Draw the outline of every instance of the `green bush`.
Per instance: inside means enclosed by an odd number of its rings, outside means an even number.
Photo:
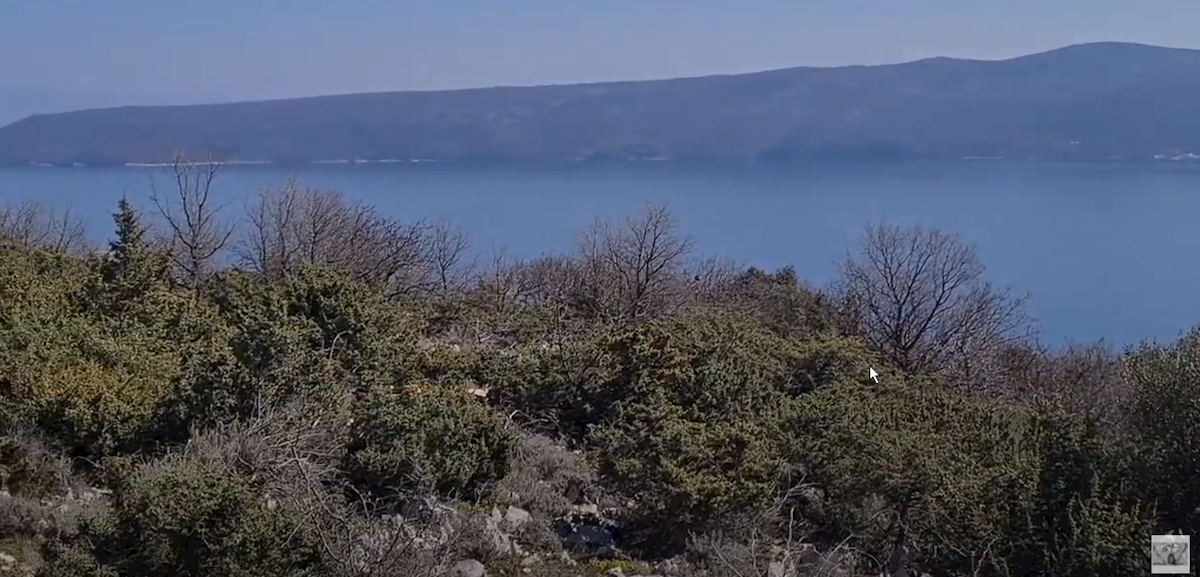
[[[690,532],[709,530],[736,517],[762,513],[774,498],[788,470],[780,449],[789,434],[782,426],[791,407],[798,381],[808,386],[832,378],[806,371],[826,364],[811,354],[813,350],[728,315],[706,313],[654,322],[613,335],[607,345],[605,378],[586,390],[585,402],[599,408],[590,439],[603,478],[613,490],[634,497],[631,523],[636,527],[634,539],[672,552],[682,549]]]
[[[488,398],[505,412],[514,415],[514,419],[534,431],[579,445],[587,438],[589,426],[600,421],[605,406],[594,402],[595,389],[598,385],[599,363],[604,353],[599,343],[589,339],[567,343],[558,347],[523,346],[515,349],[489,350],[481,354],[471,373],[472,380],[489,390]]]
[[[616,326],[569,309],[572,285],[616,286],[612,281],[552,259],[506,271],[459,295],[394,296],[329,270],[308,267],[275,278],[227,270],[188,290],[168,283],[169,254],[151,241],[129,204],[121,203],[110,253],[79,259],[43,251],[0,248],[0,480],[0,541],[40,559],[45,577],[321,575],[364,570],[437,571],[449,558],[495,550],[496,536],[483,517],[425,520],[463,533],[415,554],[394,548],[409,536],[371,505],[434,495],[469,500],[464,510],[519,505],[533,517],[511,536],[530,549],[561,552],[551,524],[586,500],[613,521],[625,552],[674,554],[694,535],[707,536],[705,563],[733,574],[781,557],[779,543],[814,542],[832,565],[877,573],[902,544],[916,571],[942,575],[1075,577],[1143,572],[1147,533],[1200,530],[1200,485],[1194,475],[1200,452],[1200,329],[1167,346],[1144,345],[1125,356],[1126,383],[1106,358],[1105,407],[968,395],[882,365],[861,341],[838,333],[837,309],[786,269],[770,274],[752,269],[729,280],[707,274],[690,294],[660,295],[670,307]],[[995,372],[996,386],[1013,394],[1029,380],[1059,394],[1091,377],[1030,348],[1018,370]],[[569,563],[528,567],[513,555],[486,560],[497,574],[565,570]],[[111,499],[76,500],[68,497],[84,481],[113,490]],[[485,401],[465,390],[476,385],[489,390]],[[867,380],[867,367],[882,373],[878,384]],[[609,570],[601,563],[571,571]]]
[[[77,307],[74,296],[84,289],[89,277],[86,267],[69,264],[62,258],[35,253],[5,260],[0,266],[0,326],[0,404],[0,409],[9,419],[34,423],[74,455],[97,457],[115,452],[137,450],[153,443],[160,420],[160,411],[179,372],[179,334],[135,322],[118,322]],[[156,308],[167,319],[168,305]]]
[[[353,440],[345,466],[349,478],[367,493],[377,497],[400,495],[432,489],[444,495],[470,498],[482,496],[497,481],[506,475],[518,443],[516,433],[508,428],[492,410],[459,385],[417,380],[400,387],[380,387],[367,397],[356,415],[352,429]]]
[[[87,547],[81,545],[52,542],[43,549],[43,564],[36,573],[36,577],[125,577],[114,568],[103,565]]]
[[[1091,575],[1107,567],[1133,568],[1144,563],[1144,540],[1149,531],[1147,510],[1127,498],[1129,488],[1119,481],[1129,477],[1128,445],[1084,418],[1050,406],[1035,412],[942,390],[934,384],[891,381],[884,386],[841,385],[804,397],[791,423],[795,438],[790,458],[814,489],[796,502],[806,519],[815,524],[823,541],[835,543],[850,537],[858,548],[874,558],[888,559],[897,543],[903,541],[919,568],[946,574],[977,570],[1000,576],[1016,567],[1041,575]]]
[[[1156,528],[1163,532],[1173,530],[1188,534],[1200,533],[1200,478],[1197,474],[1197,465],[1200,461],[1200,326],[1171,345],[1165,346],[1144,345],[1130,352],[1127,360],[1128,372],[1134,388],[1132,400],[1128,405],[1128,425],[1140,448],[1141,464],[1139,475],[1146,497],[1154,502],[1164,523]]]
[[[161,461],[137,467],[120,479],[113,497],[115,526],[110,541],[97,543],[97,557],[106,561],[122,575],[173,575],[199,577],[235,577],[259,575],[291,575],[318,565],[320,560],[319,548],[284,510],[270,510],[252,481],[217,462],[169,457]]]

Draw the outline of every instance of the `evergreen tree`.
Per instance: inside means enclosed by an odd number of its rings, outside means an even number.
[[[140,216],[124,196],[119,202],[117,212],[113,214],[115,226],[115,237],[109,244],[110,251],[101,266],[101,274],[108,297],[109,310],[122,309],[127,305],[140,300],[146,293],[166,283],[170,262],[169,255],[150,244],[147,238],[147,228],[141,224]]]

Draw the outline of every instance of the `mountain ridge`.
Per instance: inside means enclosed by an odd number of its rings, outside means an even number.
[[[1200,91],[1200,50],[1099,41],[1000,60],[936,57],[892,64],[827,67],[801,66],[744,73],[646,80],[320,95],[297,98],[202,104],[102,108],[30,116],[0,128],[0,164],[153,162],[167,159],[174,150],[216,149],[234,160],[282,162],[345,159],[531,160],[746,159],[785,161],[838,158],[855,159],[985,156],[1108,159],[1141,159],[1200,148],[1200,105],[1186,96]]]

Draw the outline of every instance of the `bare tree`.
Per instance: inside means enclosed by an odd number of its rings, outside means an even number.
[[[158,211],[171,235],[170,243],[175,267],[184,284],[192,286],[213,271],[215,261],[226,248],[234,231],[232,224],[222,219],[220,213],[223,206],[216,203],[212,195],[214,181],[222,166],[222,161],[211,153],[202,160],[193,160],[176,153],[169,168],[170,192],[162,191],[152,179],[150,199]]]
[[[247,225],[243,235],[234,246],[235,257],[241,265],[273,278],[281,277],[289,272],[288,267],[298,261],[298,243],[292,239],[293,223],[297,218],[300,190],[295,179],[288,179],[281,188],[260,191],[246,209]]]
[[[1026,312],[1027,296],[1013,294],[1009,289],[995,287],[984,277],[985,267],[979,260],[974,247],[956,235],[922,227],[904,228],[884,223],[870,224],[858,243],[841,264],[836,290],[858,326],[852,328],[901,369],[913,371],[953,370],[958,377],[969,379],[979,371],[978,362],[1007,345],[1027,339],[1032,333],[1034,324]]]
[[[616,221],[599,220],[582,235],[576,254],[579,278],[582,283],[575,295],[576,305],[596,315],[613,320],[633,321],[665,312],[681,305],[686,293],[687,264],[694,250],[694,240],[680,232],[676,221],[665,206],[648,205],[639,216]]]
[[[1115,422],[1120,419],[1121,401],[1128,392],[1128,382],[1123,373],[1122,357],[1114,352],[1102,342],[1069,345],[1057,350],[1052,350],[1036,342],[1015,344],[1004,348],[995,356],[994,365],[981,380],[994,392],[1018,402],[1036,402],[1049,398],[1057,399],[1069,411],[1080,414],[1088,414]]]
[[[357,279],[381,285],[396,293],[414,290],[423,284],[425,272],[422,268],[428,255],[426,243],[428,227],[422,223],[408,224],[380,215],[373,207],[348,201],[340,192],[302,188],[291,179],[282,187],[262,191],[248,208],[248,227],[234,249],[242,265],[259,272],[275,276],[291,274],[304,265],[326,266],[349,273]]]
[[[74,216],[69,205],[59,214],[49,206],[34,202],[26,202],[18,204],[0,207],[0,246],[7,246],[29,249],[37,248],[76,254],[86,252],[90,247],[87,237],[86,224]]]
[[[721,298],[730,286],[734,284],[743,273],[745,267],[727,258],[711,256],[695,260],[697,261],[689,266],[685,277],[690,273],[692,286],[691,291],[695,299],[703,302]]]
[[[502,310],[511,305],[524,303],[533,289],[527,264],[513,258],[504,245],[493,245],[490,257],[474,269],[474,293],[482,298],[482,304],[492,310]]]
[[[463,291],[468,285],[474,263],[469,259],[470,241],[465,231],[446,220],[437,220],[429,228],[425,242],[426,252],[427,282],[429,289],[438,294],[446,294]]]

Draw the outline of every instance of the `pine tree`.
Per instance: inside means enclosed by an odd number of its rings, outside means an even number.
[[[141,224],[140,216],[124,196],[119,202],[117,212],[113,214],[115,226],[115,237],[109,244],[110,250],[101,267],[102,276],[109,299],[110,307],[123,308],[125,304],[140,300],[147,292],[164,285],[169,267],[169,255],[151,245],[147,239],[147,228]]]

